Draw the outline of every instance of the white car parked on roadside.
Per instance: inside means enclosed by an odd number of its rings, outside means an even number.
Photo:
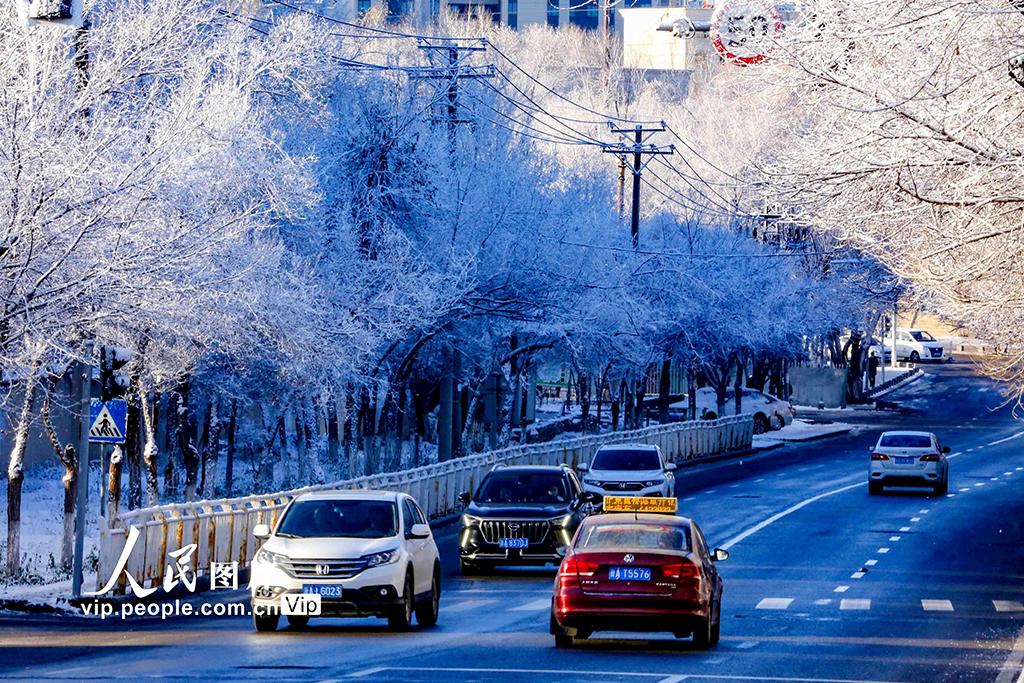
[[[753,415],[755,433],[764,433],[774,428],[781,428],[792,423],[795,418],[795,410],[791,404],[767,393],[744,388],[741,399],[741,415]],[[718,418],[717,394],[713,387],[705,387],[696,390],[696,414],[698,419],[714,419]],[[725,416],[735,415],[735,390],[731,388],[726,393]],[[670,405],[670,411],[685,413],[688,409],[688,399]]]
[[[258,631],[275,631],[286,598],[295,601],[299,595],[319,594],[321,609],[319,617],[385,617],[393,630],[409,630],[414,616],[421,627],[436,624],[440,593],[440,568],[438,554],[427,520],[414,499],[403,493],[367,491],[325,491],[299,495],[286,507],[273,533],[265,523],[255,526],[253,534],[264,541],[251,564],[250,589],[255,626]],[[291,614],[288,622],[297,629],[306,625],[310,616]]]
[[[666,463],[658,446],[639,444],[617,444],[599,447],[591,463],[580,463],[577,467],[582,475],[582,490],[602,496],[673,497],[675,488],[675,463]]]
[[[937,341],[929,332],[919,329],[897,328],[896,335],[896,353],[898,359],[905,359],[915,363],[923,361],[934,361],[939,362],[943,360],[945,353],[945,348],[942,343]]]

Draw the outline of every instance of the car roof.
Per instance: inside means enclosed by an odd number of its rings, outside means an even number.
[[[637,523],[655,525],[667,525],[682,527],[690,527],[691,519],[686,517],[664,514],[620,512],[604,513],[588,516],[581,524],[588,525],[603,523]]]
[[[639,444],[610,444],[601,446],[598,450],[625,450],[648,451],[657,451],[658,449],[657,445]]]
[[[880,438],[886,436],[924,436],[931,437],[935,435],[929,432],[919,431],[886,431],[882,433]]]
[[[384,491],[360,490],[342,490],[327,490],[303,493],[295,498],[296,501],[323,500],[376,500],[397,501],[402,494],[400,492]]]
[[[566,471],[566,467],[562,465],[524,465],[512,466],[496,465],[490,472],[562,472]]]

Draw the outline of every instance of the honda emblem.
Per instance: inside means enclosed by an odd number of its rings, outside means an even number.
[[[316,574],[321,576],[328,575],[330,570],[329,565],[325,564],[315,564],[315,570]]]

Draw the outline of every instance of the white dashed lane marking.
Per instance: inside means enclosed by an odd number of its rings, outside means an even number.
[[[760,601],[755,609],[774,610],[783,610],[788,608],[793,601],[791,598],[765,598]]]
[[[976,487],[980,487],[985,485],[985,483],[983,482],[978,482],[973,485]]]
[[[926,509],[921,509],[920,511],[919,509],[919,514],[928,514],[930,510]]]
[[[1006,601],[992,600],[994,607],[997,612],[1013,612],[1024,611],[1024,605],[1018,601]]]
[[[912,522],[916,522],[920,521],[921,518],[919,517],[912,517],[910,521]]]
[[[878,560],[874,559],[870,559],[865,562],[865,566],[873,566],[877,564]]]
[[[902,532],[906,532],[911,530],[911,527],[907,526],[905,527],[901,527],[900,530]]]
[[[495,599],[481,599],[477,600],[468,600],[444,607],[444,612],[461,612],[475,609],[498,601]]]
[[[898,536],[891,536],[888,541],[895,542],[899,541],[901,537],[897,535]]]
[[[971,489],[967,487],[964,487],[959,489],[960,492],[967,492],[971,490]]]
[[[890,549],[887,547],[882,547],[884,548],[879,548],[877,552],[881,554],[883,554],[888,553]]]
[[[842,599],[840,605],[840,610],[869,610],[871,606],[871,600],[867,599]]]
[[[849,588],[849,586],[842,585],[837,587],[833,592],[840,593],[846,592]]]
[[[539,599],[510,609],[509,611],[536,611],[551,609],[551,599]]]
[[[862,571],[858,571],[858,572],[853,573],[850,578],[855,579],[861,579],[865,574],[866,573]]]
[[[951,601],[947,600],[921,599],[922,608],[926,611],[953,611],[953,607]]]

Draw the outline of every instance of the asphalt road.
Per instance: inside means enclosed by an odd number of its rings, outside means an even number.
[[[437,531],[446,576],[438,626],[395,635],[382,620],[317,620],[307,629],[256,635],[247,617],[144,619],[112,619],[0,617],[0,680],[143,680],[171,678],[182,681],[468,681],[484,683],[574,683],[578,681],[675,683],[679,681],[905,682],[976,681],[1014,683],[1024,680],[1024,530],[1024,425],[1014,420],[991,382],[974,376],[963,363],[928,370],[930,376],[889,397],[907,408],[905,413],[828,412],[825,416],[861,425],[849,434],[681,470],[677,485],[681,512],[698,520],[712,546],[727,547],[732,557],[719,566],[725,582],[721,644],[705,653],[668,634],[598,634],[569,650],[556,650],[547,629],[553,570],[508,570],[486,578],[459,578],[452,528]],[[934,430],[951,450],[949,494],[941,497],[910,490],[867,495],[867,450],[883,428]]]

